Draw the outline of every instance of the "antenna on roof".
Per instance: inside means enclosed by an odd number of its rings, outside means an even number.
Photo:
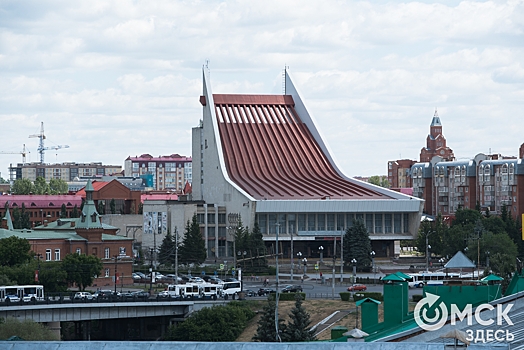
[[[210,74],[209,65],[209,59],[206,59],[205,62],[205,67],[208,72],[208,74]]]

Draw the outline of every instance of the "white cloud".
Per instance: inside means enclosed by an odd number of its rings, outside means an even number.
[[[523,0],[493,1],[410,1],[401,3],[380,1],[264,1],[182,1],[158,0],[139,2],[128,0],[42,1],[0,3],[0,120],[2,124],[0,151],[21,148],[25,142],[36,157],[37,139],[28,139],[44,121],[49,144],[67,144],[71,147],[49,155],[49,160],[122,164],[127,155],[176,153],[190,155],[191,128],[198,124],[202,111],[198,99],[202,91],[202,66],[209,60],[213,93],[282,93],[281,70],[288,65],[308,107],[342,167],[348,175],[386,174],[387,160],[417,157],[425,142],[434,108],[438,108],[448,142],[458,156],[472,156],[481,152],[516,154],[522,140],[519,130],[524,97],[524,39],[524,4]],[[19,162],[20,155],[0,155],[1,176],[6,177],[8,164]]]

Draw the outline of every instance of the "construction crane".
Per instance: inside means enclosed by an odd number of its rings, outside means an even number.
[[[26,152],[26,147],[24,143],[23,148],[23,150],[18,152],[10,152],[0,151],[0,154],[21,154],[22,156],[22,163],[25,164],[26,162],[26,154],[31,152]]]
[[[29,135],[29,138],[39,138],[39,145],[37,149],[40,155],[40,163],[43,164],[44,162],[44,151],[53,149],[56,150],[64,148],[69,148],[69,146],[67,145],[58,145],[51,147],[44,147],[44,141],[46,137],[44,133],[44,126],[42,121],[41,123],[41,129],[40,134],[37,134]]]

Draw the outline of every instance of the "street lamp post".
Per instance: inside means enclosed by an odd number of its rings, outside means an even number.
[[[178,235],[177,228],[175,225],[175,284],[178,284],[178,248],[179,250],[178,243]]]
[[[149,290],[150,294],[152,294],[152,290],[153,276],[153,257],[154,249],[152,248],[150,248],[150,266],[149,270],[150,274],[150,286]]]
[[[351,262],[353,265],[353,284],[357,283],[356,282],[356,268],[357,260],[353,258],[351,261]]]
[[[37,254],[36,255],[36,256],[38,260],[38,266],[36,280],[38,282],[40,282],[40,258],[43,256],[39,253]]]
[[[306,276],[307,272],[307,258],[304,257],[302,261],[303,261],[304,267],[304,274],[303,272],[304,277]]]
[[[294,225],[290,224],[290,277],[291,283],[293,282],[294,264],[293,257],[294,259],[293,242],[293,237],[294,231],[293,233]]]
[[[118,256],[116,254],[114,257],[115,264],[114,267],[114,291],[116,295],[117,289],[117,276],[118,278],[117,269],[117,260]]]
[[[320,257],[320,264],[324,263],[323,262],[323,253],[324,247],[322,246],[319,247]]]
[[[376,276],[375,265],[374,261],[375,253],[373,250],[370,254],[371,255],[372,263],[372,268],[374,277],[373,280],[374,281],[373,284],[377,283],[376,282]]]
[[[276,290],[275,297],[275,325],[276,335],[275,333],[276,338],[276,342],[280,342],[279,330],[278,317],[278,313],[279,291],[279,267],[278,258],[279,252],[278,248],[279,243],[278,241],[279,235],[279,231],[280,223],[277,222],[275,225],[276,227],[276,248],[275,250],[276,254],[275,259],[276,257],[276,281],[275,292]]]
[[[430,271],[429,270],[429,249],[431,249],[431,245],[430,247],[428,240],[430,234],[434,232],[432,231],[428,231],[426,234],[425,241],[426,239],[426,272]]]
[[[486,266],[489,270],[489,258],[490,252],[488,251],[486,251]]]

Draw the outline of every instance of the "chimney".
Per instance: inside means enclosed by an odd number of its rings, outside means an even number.
[[[72,221],[70,222],[71,226],[70,224],[71,227],[75,227],[76,222],[74,221]]]
[[[48,221],[46,220],[44,220],[44,227],[47,227],[48,225]]]

